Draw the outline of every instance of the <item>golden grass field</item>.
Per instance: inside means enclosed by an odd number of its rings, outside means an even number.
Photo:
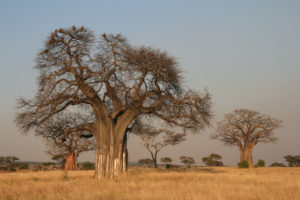
[[[197,167],[199,168],[179,169],[175,170],[138,168],[130,168],[127,174],[114,180],[93,180],[93,171],[82,171],[66,172],[60,171],[38,172],[24,172],[0,173],[0,199],[3,200],[17,199],[22,200],[28,199],[49,200],[69,199],[82,200],[87,199],[92,200],[96,199],[103,200],[153,200],[162,200],[166,199],[177,200],[269,200],[300,200],[300,168],[269,168],[239,169],[232,167],[221,167],[215,168]]]

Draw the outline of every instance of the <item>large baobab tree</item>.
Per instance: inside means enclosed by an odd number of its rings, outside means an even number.
[[[219,140],[225,144],[238,147],[240,152],[240,161],[248,161],[250,167],[253,168],[253,160],[252,153],[255,146],[259,143],[275,142],[277,138],[274,136],[274,132],[277,128],[281,127],[282,122],[269,116],[261,114],[256,111],[245,109],[239,109],[230,114],[226,114],[224,120],[218,123],[216,133],[212,135],[212,138]]]
[[[155,129],[154,127],[143,124],[143,125],[139,126],[139,125],[135,126],[133,130],[135,134],[139,135],[145,148],[150,154],[153,161],[153,164],[156,169],[157,167],[157,156],[161,149],[169,145],[176,145],[180,143],[185,140],[185,134],[175,133],[174,131],[163,129]]]
[[[182,87],[182,74],[176,59],[165,52],[148,47],[132,47],[121,34],[103,34],[98,42],[92,32],[85,27],[74,27],[55,30],[48,38],[42,50],[38,54],[36,67],[39,71],[37,94],[33,99],[20,98],[18,102],[19,112],[16,117],[16,122],[24,131],[37,127],[46,120],[72,106],[82,104],[89,105],[93,111],[96,130],[94,134],[97,144],[95,168],[95,178],[107,177],[112,178],[123,172],[124,142],[127,128],[138,115],[147,115],[161,119],[172,125],[182,127],[186,130],[195,130],[203,128],[208,124],[211,117],[211,99],[208,91],[203,94]]]
[[[77,158],[81,152],[93,151],[96,150],[96,143],[93,137],[93,133],[95,132],[95,124],[92,119],[87,116],[83,116],[79,113],[75,113],[65,112],[57,115],[46,121],[42,124],[36,129],[36,135],[38,135],[45,139],[48,145],[49,149],[47,152],[54,158],[59,158],[65,160],[64,167],[65,170],[77,170]]]

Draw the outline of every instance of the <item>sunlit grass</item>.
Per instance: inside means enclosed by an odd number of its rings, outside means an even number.
[[[300,168],[267,168],[245,169],[239,169],[231,167],[220,167],[216,168],[201,168],[179,169],[169,170],[163,169],[131,168],[128,173],[114,180],[93,180],[93,171],[77,171],[65,173],[61,171],[39,172],[28,172],[0,173],[0,199],[43,199],[47,200],[66,199],[99,199],[108,200],[112,199],[129,200],[141,199],[145,200],[150,199],[160,200],[164,199],[181,200],[188,199],[226,200],[251,199],[255,200],[259,199],[264,200],[268,199],[273,200],[300,200]]]

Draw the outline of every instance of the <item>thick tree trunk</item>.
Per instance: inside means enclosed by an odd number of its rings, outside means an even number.
[[[114,132],[113,125],[108,126],[103,126],[96,131],[99,131],[97,137],[96,135],[98,146],[96,152],[95,175],[93,176],[97,179],[106,178],[112,179],[118,176],[126,170],[127,166],[124,170],[124,165],[127,165],[125,155],[126,157],[126,150],[124,146],[124,136],[125,134]]]
[[[77,158],[78,154],[76,153],[69,153],[66,159],[65,165],[64,169],[67,170],[77,170]]]
[[[109,151],[103,151],[103,148],[97,148],[96,154],[95,173],[95,177],[96,179],[100,179],[105,177],[111,179],[117,176],[121,173],[123,172],[123,151],[121,151],[117,148],[112,147],[111,145]]]
[[[253,148],[249,147],[244,147],[244,149],[240,149],[240,162],[244,161],[244,160],[248,161],[250,169],[251,168],[253,168],[254,167],[253,162],[253,158],[252,154]]]

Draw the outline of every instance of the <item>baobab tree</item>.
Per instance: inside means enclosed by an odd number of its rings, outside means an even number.
[[[261,114],[256,111],[245,109],[239,109],[230,114],[226,114],[224,120],[218,123],[216,133],[212,135],[212,138],[220,141],[227,145],[234,146],[238,146],[240,153],[240,160],[241,162],[245,160],[249,162],[249,167],[252,168],[253,166],[253,160],[252,153],[255,146],[259,143],[275,142],[277,138],[274,136],[274,132],[277,128],[281,127],[282,122],[269,116]]]
[[[35,128],[50,118],[70,107],[83,104],[91,107],[95,120],[96,129],[94,136],[97,143],[95,170],[95,178],[107,177],[112,178],[123,172],[124,144],[127,127],[140,115],[148,115],[165,121],[169,124],[193,131],[206,127],[211,119],[211,98],[208,92],[201,93],[182,87],[182,72],[175,58],[171,56],[166,52],[148,47],[135,47],[130,45],[125,37],[120,34],[103,34],[98,42],[91,31],[85,27],[74,27],[55,30],[48,38],[42,50],[38,53],[36,67],[39,71],[38,84],[38,89],[35,97],[31,99],[19,98],[18,103],[19,112],[16,116],[16,123],[25,131]]]
[[[88,116],[84,116],[78,113],[63,112],[57,115],[46,121],[42,124],[36,129],[36,135],[38,135],[45,139],[48,145],[49,149],[47,152],[54,158],[65,160],[64,167],[65,170],[77,170],[77,158],[81,152],[93,151],[96,150],[96,141],[92,138],[95,131],[95,124],[92,119]]]
[[[143,144],[146,149],[150,154],[153,161],[153,164],[156,169],[157,167],[157,156],[161,149],[169,145],[176,145],[180,143],[185,140],[185,134],[176,133],[173,131],[165,129],[156,129],[152,126],[147,125],[143,124],[141,126],[141,122],[137,122],[140,124],[135,126],[134,125],[133,132],[136,134],[141,138]]]

